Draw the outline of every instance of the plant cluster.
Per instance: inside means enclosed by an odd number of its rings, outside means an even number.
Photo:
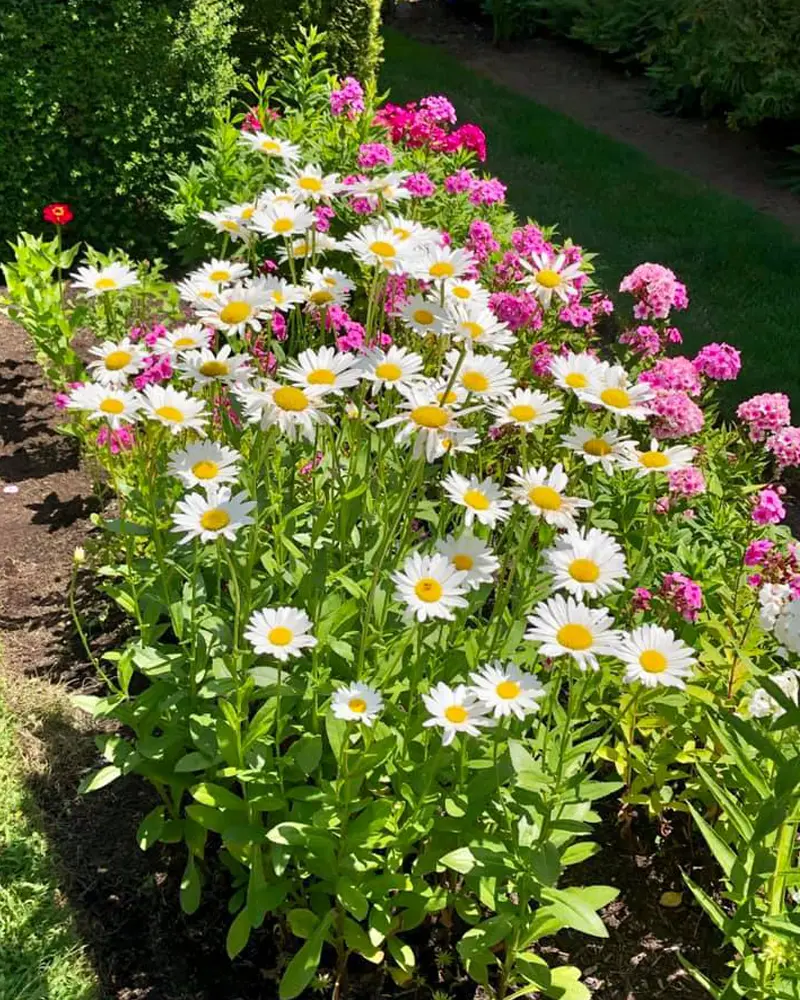
[[[690,294],[669,268],[644,262],[621,281],[633,312],[619,341],[602,334],[612,303],[593,282],[591,254],[507,209],[502,182],[478,172],[485,144],[478,126],[459,124],[451,102],[435,95],[402,108],[377,102],[354,78],[324,87],[312,44],[295,48],[284,88],[253,87],[255,103],[239,128],[220,120],[202,162],[177,182],[173,211],[191,269],[177,285],[166,281],[158,266],[87,249],[79,266],[53,241],[21,237],[7,272],[11,313],[25,324],[58,383],[57,403],[116,498],[87,557],[105,590],[131,618],[131,641],[97,660],[77,614],[75,623],[108,690],[81,705],[121,728],[99,740],[106,764],[84,782],[88,792],[133,772],[150,780],[162,800],[139,826],[140,845],[181,844],[186,860],[179,898],[186,913],[198,909],[208,872],[223,864],[232,882],[227,952],[235,957],[267,920],[296,942],[281,972],[280,997],[298,997],[324,968],[340,997],[355,955],[384,969],[402,989],[420,980],[419,959],[434,926],[440,931],[442,981],[469,976],[498,998],[529,995],[588,1000],[579,969],[545,963],[537,944],[563,927],[606,937],[600,912],[617,891],[563,873],[596,853],[597,802],[615,795],[622,813],[690,816],[721,865],[721,892],[691,891],[737,952],[728,984],[705,983],[713,996],[766,1000],[797,997],[798,671],[791,665],[800,648],[800,559],[788,530],[780,469],[800,464],[800,437],[784,395],[746,400],[733,426],[718,420],[715,389],[740,374],[739,352],[711,342],[693,358],[675,354]],[[78,327],[98,338],[82,359],[70,344]]]

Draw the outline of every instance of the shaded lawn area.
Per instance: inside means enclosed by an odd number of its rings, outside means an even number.
[[[517,213],[546,225],[558,224],[560,233],[599,255],[596,262],[599,283],[614,291],[623,275],[643,261],[669,265],[688,286],[691,301],[688,313],[674,315],[689,353],[708,341],[725,340],[744,350],[742,375],[726,395],[730,403],[760,391],[789,391],[800,417],[800,238],[772,218],[687,176],[655,165],[643,154],[488,80],[462,65],[442,48],[420,43],[387,28],[381,85],[391,89],[391,99],[401,103],[432,93],[446,94],[455,104],[460,121],[474,121],[487,133],[489,157],[485,167],[509,185],[508,198]],[[618,304],[630,309],[630,297],[615,296]]]

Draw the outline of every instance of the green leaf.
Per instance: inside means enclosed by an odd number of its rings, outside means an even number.
[[[333,911],[329,911],[309,938],[290,961],[281,979],[279,986],[279,1000],[293,1000],[303,992],[311,981],[318,968],[325,936],[333,917]]]
[[[175,771],[179,773],[202,771],[207,769],[213,764],[205,755],[197,751],[192,751],[181,757],[175,764]]]
[[[318,767],[322,754],[322,736],[309,734],[302,737],[291,746],[286,757],[294,762],[307,777]]]
[[[726,876],[730,879],[737,857],[734,851],[730,847],[705,820],[691,803],[686,803],[696,823],[714,856],[722,868]]]
[[[334,717],[332,712],[329,711],[325,718],[325,722],[326,734],[333,753],[337,761],[340,759],[342,746],[347,734],[347,723],[343,720],[338,719]]]
[[[180,902],[182,910],[189,915],[195,913],[199,906],[201,894],[201,881],[195,865],[194,857],[190,853],[180,886]]]
[[[82,780],[78,788],[79,793],[84,794],[97,791],[113,782],[122,774],[120,768],[114,765],[107,765]]]
[[[246,811],[246,804],[240,797],[222,786],[206,782],[195,786],[190,790],[193,796],[200,804],[228,810]]]
[[[447,853],[440,858],[440,862],[448,868],[461,874],[469,874],[478,864],[470,848],[466,847],[462,847]]]
[[[608,938],[608,932],[594,908],[578,888],[566,889],[559,889],[551,887],[546,887],[541,890],[541,897],[551,905],[554,915],[561,919],[565,925],[588,935],[600,938]]]
[[[358,924],[349,917],[345,917],[343,924],[344,936],[347,947],[361,955],[373,964],[379,964],[383,961],[384,953],[378,946],[381,941],[376,941]]]
[[[252,928],[249,920],[247,908],[240,910],[230,926],[226,938],[226,949],[228,956],[232,961],[245,947],[249,940]]]
[[[555,1000],[590,1000],[592,994],[587,987],[580,982],[581,971],[577,967],[567,966],[562,966],[551,969],[551,985],[547,995]]]
[[[141,850],[146,851],[156,843],[160,837],[164,827],[165,815],[163,806],[159,806],[150,811],[143,819],[139,825],[136,836],[137,842]]]
[[[303,908],[294,908],[288,912],[287,919],[292,933],[297,937],[303,939],[309,938],[313,933],[319,923],[319,918],[313,911]]]
[[[365,919],[369,908],[368,901],[361,891],[354,885],[350,877],[342,876],[337,880],[335,893],[337,898],[344,908],[360,921]]]
[[[395,937],[390,937],[387,941],[387,945],[389,953],[400,968],[405,972],[409,972],[415,967],[416,959],[414,952],[411,947]]]
[[[704,782],[712,793],[716,801],[724,810],[733,825],[741,837],[748,843],[753,837],[753,825],[745,814],[736,798],[725,788],[716,781],[709,768],[699,763],[697,769]]]

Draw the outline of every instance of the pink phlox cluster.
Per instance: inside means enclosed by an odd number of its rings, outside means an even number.
[[[704,415],[702,410],[690,397],[687,393],[679,390],[663,390],[658,392],[648,405],[655,416],[651,429],[654,437],[660,440],[685,437],[698,433],[704,425]]]
[[[547,241],[541,229],[530,223],[513,231],[511,235],[512,246],[521,257],[530,258],[535,254],[552,254],[554,250],[552,244]]]
[[[317,232],[324,233],[329,232],[331,220],[335,217],[335,210],[329,206],[320,204],[314,207],[313,211],[315,216],[314,228]]]
[[[643,372],[639,376],[638,381],[645,383],[657,390],[678,390],[693,396],[701,395],[702,387],[702,382],[691,361],[687,357],[680,356],[673,358],[663,358],[658,360],[653,367]]]
[[[488,178],[484,179],[477,179],[473,184],[468,196],[468,200],[474,205],[489,205],[501,203],[505,200],[507,190],[507,186],[496,178]]]
[[[474,220],[470,225],[465,247],[469,250],[480,264],[485,263],[492,254],[500,250],[500,244],[495,238],[490,224],[482,220]]]
[[[61,391],[54,394],[54,404],[57,409],[61,410],[65,410],[70,400],[70,392]],[[79,381],[75,381],[67,383],[66,387],[69,391],[83,387],[82,386],[86,383]]]
[[[313,457],[300,466],[299,470],[299,474],[304,477],[310,475],[320,465],[324,458],[324,452],[318,451]]]
[[[780,490],[786,491],[782,486],[777,489],[767,488],[757,494],[751,515],[753,520],[757,525],[762,526],[769,524],[779,524],[786,518],[786,509],[781,499]]]
[[[689,466],[685,468],[673,470],[667,473],[669,491],[674,495],[687,498],[702,494],[706,491],[706,484],[703,472],[695,466]]]
[[[791,588],[793,600],[800,598],[800,562],[796,545],[790,542],[784,550],[768,539],[759,539],[751,542],[746,549],[743,562],[747,568],[758,568],[758,572],[748,577],[747,581],[750,586],[758,588],[765,583],[774,584],[786,584]]]
[[[703,605],[703,598],[701,586],[683,574],[676,572],[665,574],[658,595],[663,599],[679,614],[688,622],[695,622]]]
[[[790,399],[785,393],[763,393],[750,398],[739,405],[736,412],[739,419],[747,425],[750,440],[754,442],[764,442],[768,437],[791,423]]]
[[[133,429],[123,425],[116,429],[103,425],[98,432],[96,440],[96,444],[100,447],[107,447],[112,455],[116,455],[123,451],[129,451],[133,449],[135,445],[135,438]]]
[[[222,386],[216,394],[213,400],[212,409],[212,424],[218,430],[222,427],[223,419],[227,418],[236,429],[242,426],[241,421],[231,400],[230,395],[226,387]]]
[[[547,341],[538,341],[532,345],[530,352],[532,373],[537,376],[541,377],[550,376],[551,366],[554,356],[552,349]]]
[[[693,363],[698,372],[715,381],[731,381],[737,378],[741,369],[741,352],[727,343],[711,343],[702,348],[695,357]]]
[[[412,197],[425,198],[433,196],[436,192],[436,185],[426,172],[417,172],[411,174],[403,180],[401,186],[408,190]]]
[[[394,162],[394,156],[389,147],[382,143],[364,143],[359,146],[357,161],[359,166],[365,169],[372,169],[378,166],[391,166]]]
[[[172,360],[168,354],[162,355],[151,355],[143,358],[143,368],[133,380],[133,384],[137,390],[142,390],[147,386],[167,381],[173,376]]]
[[[388,274],[386,280],[384,300],[384,309],[387,315],[392,316],[397,314],[405,305],[409,297],[408,288],[408,277],[403,274]]]
[[[636,299],[634,314],[637,319],[666,319],[672,309],[683,310],[688,307],[688,295],[685,285],[678,281],[673,271],[659,264],[645,263],[638,266],[629,274],[624,277],[620,285],[620,291],[632,294]]]
[[[511,330],[516,332],[524,328],[534,330],[540,330],[543,324],[543,316],[540,304],[534,295],[526,292],[515,294],[504,292],[497,292],[490,295],[490,307],[492,311],[499,320],[508,324]]]
[[[365,110],[364,91],[359,81],[352,76],[348,76],[342,82],[340,88],[332,90],[330,97],[330,109],[332,114],[337,117],[344,115],[351,120]]]
[[[766,441],[766,448],[775,458],[780,469],[800,465],[800,427],[787,426],[772,434]]]
[[[634,591],[631,603],[634,612],[648,611],[651,609],[653,596],[652,592],[646,588],[642,587],[636,587]]]
[[[409,148],[428,148],[435,152],[452,153],[462,150],[472,152],[482,163],[486,158],[486,141],[484,132],[475,124],[466,124],[452,130],[448,127],[455,124],[455,113],[450,104],[445,105],[442,98],[423,98],[419,103],[411,102],[403,106],[386,103],[375,116],[374,124],[387,128],[392,143],[404,145]]]
[[[338,349],[344,351],[362,351],[366,345],[365,329],[363,325],[352,319],[346,309],[335,303],[328,308],[325,319],[328,328],[333,330],[337,336],[336,341]]]
[[[470,191],[476,179],[477,179],[470,169],[462,168],[445,178],[444,182],[444,187],[447,193],[453,195],[463,193]]]
[[[454,124],[458,123],[455,108],[448,98],[442,95],[430,95],[421,99],[419,103],[421,110],[433,121]]]
[[[272,316],[271,321],[272,334],[278,342],[283,342],[287,339],[288,335],[287,321],[284,315],[277,310]]]

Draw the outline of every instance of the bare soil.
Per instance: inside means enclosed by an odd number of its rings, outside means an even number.
[[[219,867],[210,873],[202,907],[192,918],[180,913],[177,895],[183,861],[180,850],[160,846],[144,854],[134,842],[138,822],[156,804],[153,790],[136,778],[123,779],[88,797],[77,796],[79,778],[97,763],[93,723],[68,711],[52,711],[53,700],[63,704],[63,693],[99,689],[65,612],[73,549],[86,541],[93,529],[88,516],[99,508],[89,479],[80,466],[75,445],[58,432],[59,418],[22,330],[0,318],[0,498],[4,543],[1,563],[0,624],[4,652],[0,673],[5,694],[20,719],[21,739],[31,761],[29,780],[58,864],[65,897],[69,900],[101,983],[103,1000],[270,1000],[277,995],[276,983],[286,956],[279,924],[266,925],[232,966],[224,953],[228,886]],[[599,831],[603,851],[571,872],[577,883],[614,885],[621,895],[603,914],[611,937],[601,941],[566,932],[547,944],[546,955],[551,964],[572,963],[582,968],[597,1000],[701,1000],[705,996],[678,964],[679,951],[713,977],[725,970],[716,933],[695,906],[667,909],[658,903],[664,890],[681,890],[681,870],[705,886],[714,886],[715,868],[682,827],[657,841],[655,829],[639,818],[623,839],[611,802]],[[486,995],[464,979],[443,978],[437,957],[448,949],[448,928],[441,922],[421,928],[417,942],[426,983],[402,994],[425,1000],[438,988],[453,1000],[479,1000]],[[88,574],[78,593],[94,647],[100,651],[119,634],[119,622],[94,591]],[[353,962],[351,997],[363,1000],[401,995],[369,966]],[[38,697],[38,710],[23,692],[48,685],[60,697]]]

